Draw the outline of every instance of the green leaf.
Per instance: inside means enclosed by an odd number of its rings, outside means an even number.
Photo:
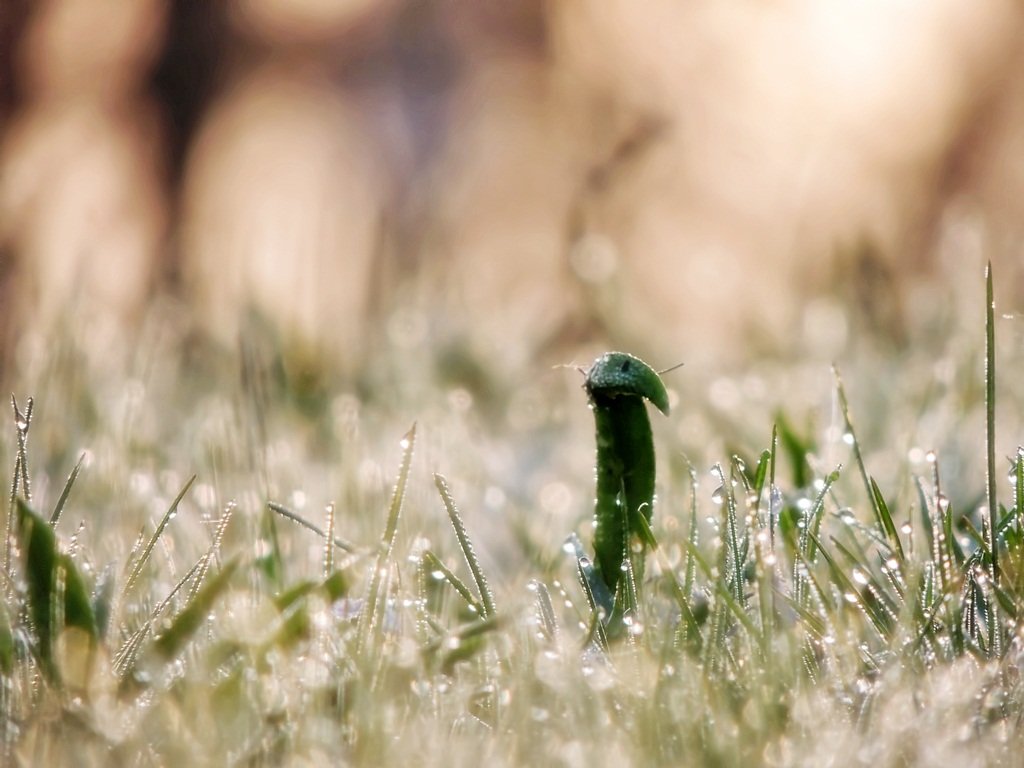
[[[59,550],[55,533],[50,525],[30,508],[22,498],[18,498],[17,503],[23,560],[28,589],[29,612],[38,637],[37,652],[44,670],[51,680],[59,681],[60,676],[54,660],[54,644],[61,630],[66,627],[75,627],[84,630],[92,640],[98,637],[97,625],[83,578],[71,558]]]

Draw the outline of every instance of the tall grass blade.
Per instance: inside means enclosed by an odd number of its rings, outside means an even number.
[[[483,617],[493,616],[496,612],[493,594],[481,567],[470,538],[460,514],[455,504],[446,480],[442,475],[435,473],[434,478],[436,487],[441,497],[478,591],[483,609]]]
[[[679,581],[674,570],[662,551],[648,521],[642,516],[638,516],[639,524],[641,528],[643,537],[649,542],[653,555],[657,560],[663,574],[667,575],[672,594],[681,613],[683,640],[691,648],[698,651],[701,641],[699,624],[694,613],[691,603],[691,594]],[[689,558],[688,562],[696,569],[696,558]],[[690,544],[696,552],[696,543]]]
[[[1013,465],[1014,491],[1014,506],[1016,529],[1019,540],[1024,541],[1024,498],[1024,447],[1018,445],[1016,456]]]
[[[744,561],[746,550],[746,539],[745,532],[741,543],[738,523],[736,502],[732,484],[732,476],[727,478],[721,465],[716,463],[712,469],[712,474],[718,479],[720,486],[715,492],[715,497],[722,506],[721,528],[724,533],[723,542],[720,552],[720,573],[727,583],[732,598],[745,605],[745,593],[743,585]]]
[[[689,487],[689,525],[688,529],[685,568],[683,588],[688,600],[694,589],[696,574],[696,561],[692,553],[696,551],[699,544],[699,532],[697,494],[697,487],[698,483],[695,468],[687,460],[687,465],[690,482]]]
[[[227,503],[219,521],[211,544],[207,551],[200,560],[198,569],[187,599],[191,602],[204,582],[211,563],[216,559],[229,523],[236,508],[236,503],[232,501]]]
[[[323,538],[324,542],[323,553],[323,578],[328,578],[334,570],[334,548],[333,544],[335,529],[335,507],[334,503],[330,503],[325,507],[326,525],[326,529]]]
[[[698,566],[708,579],[712,581],[717,599],[712,617],[712,642],[716,642],[720,647],[715,651],[724,651],[725,636],[729,626],[725,618],[727,613],[731,613],[736,620],[747,632],[761,651],[766,651],[765,637],[751,618],[746,608],[740,601],[736,600],[730,584],[720,576],[716,578],[709,564],[698,551],[693,550],[693,554]]]
[[[986,325],[985,372],[986,454],[987,458],[986,487],[989,529],[992,538],[990,542],[992,578],[998,586],[1000,579],[999,554],[999,543],[996,535],[998,510],[996,485],[995,434],[995,390],[996,380],[995,357],[995,338],[993,280],[991,261],[986,266],[985,274],[986,286]]]
[[[834,363],[832,368],[841,410],[844,421],[844,430],[852,449],[855,461],[868,496],[878,529],[882,535],[889,543],[890,547],[901,561],[905,560],[903,548],[889,510],[877,485],[868,473],[866,467],[850,414],[848,399],[838,367]]]
[[[13,582],[11,578],[11,549],[15,533],[15,524],[17,517],[16,500],[20,491],[27,501],[31,504],[31,490],[27,470],[27,442],[34,402],[30,396],[24,415],[20,410],[15,396],[11,394],[12,409],[14,413],[17,447],[10,491],[5,532],[3,572],[7,575],[9,584]]]
[[[793,561],[793,572],[792,576],[795,596],[798,603],[804,605],[803,601],[806,597],[806,585],[809,569],[816,561],[815,550],[812,545],[819,533],[824,510],[824,503],[831,488],[838,479],[840,468],[836,468],[824,481],[813,504],[804,514],[802,527],[799,531],[797,549],[800,558]]]
[[[388,515],[373,567],[360,620],[358,647],[362,653],[367,650],[371,634],[380,623],[383,610],[381,594],[384,575],[388,568],[396,537],[405,495],[415,442],[416,425],[414,424],[402,439],[403,454],[396,482],[389,506]]]
[[[180,503],[196,479],[196,475],[192,475],[172,502],[157,527],[133,565],[122,591],[122,595],[128,595],[136,582],[149,559],[156,544],[170,522],[176,515]]]
[[[81,470],[86,455],[84,452],[80,457],[70,474],[54,507],[49,521],[51,526],[56,527],[60,519],[71,490]]]
[[[30,480],[27,465],[27,444],[34,407],[34,401],[32,397],[28,398],[25,411],[21,413],[15,397],[12,393],[11,401],[15,416],[17,440],[18,444],[17,451],[17,480],[20,484],[22,495],[31,505],[32,497]]]

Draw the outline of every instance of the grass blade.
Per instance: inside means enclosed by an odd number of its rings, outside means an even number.
[[[674,570],[662,551],[646,519],[639,515],[641,529],[644,536],[650,543],[652,554],[657,560],[661,570],[668,579],[672,594],[679,609],[682,620],[681,630],[683,634],[683,638],[695,652],[699,652],[701,643],[700,627],[691,605],[690,592],[680,583]],[[696,568],[696,557],[689,556],[688,567]],[[689,544],[696,552],[696,543]]]
[[[997,586],[1000,579],[998,538],[996,532],[998,511],[996,489],[995,431],[995,340],[993,282],[991,261],[985,269],[986,292],[985,397],[987,466],[986,473],[986,487],[989,523],[992,577]]]
[[[546,640],[551,643],[557,643],[559,632],[558,624],[548,588],[541,580],[532,580],[527,587],[535,593],[537,614],[540,628]]]
[[[305,528],[321,538],[326,539],[327,533],[318,526],[310,522],[285,506],[273,501],[269,501],[266,506],[273,512]],[[356,546],[352,543],[335,535],[332,538],[335,547],[347,553],[351,553],[357,550]]]
[[[19,497],[17,503],[19,518],[18,522],[28,591],[29,610],[38,638],[37,650],[42,667],[52,681],[59,682],[60,675],[53,658],[54,645],[61,630],[66,627],[76,627],[84,630],[92,640],[98,636],[95,618],[81,574],[69,556],[59,551],[55,533],[48,523],[31,509],[26,501]]]
[[[172,659],[208,617],[214,602],[227,586],[239,563],[238,559],[234,558],[227,563],[221,571],[195,593],[194,597],[174,619],[169,629],[154,641],[153,648],[157,655],[166,661]]]
[[[905,560],[903,549],[889,510],[877,485],[868,474],[850,414],[848,400],[838,367],[834,364],[832,368],[841,410],[844,421],[844,430],[852,449],[861,478],[868,495],[877,525],[879,530],[901,562]]]
[[[393,550],[406,490],[415,442],[416,425],[414,424],[402,439],[403,456],[390,503],[384,532],[378,547],[377,555],[370,578],[360,622],[358,648],[365,652],[372,630],[380,624],[378,614],[382,612],[380,595],[385,572]]]
[[[439,573],[467,603],[474,612],[481,616],[485,615],[483,606],[464,582],[460,579],[432,552],[428,550],[423,553],[426,566],[433,572]]]
[[[126,581],[121,595],[127,595],[139,577],[157,542],[169,523],[175,516],[180,503],[196,479],[196,475],[192,475],[172,502],[153,534],[136,560]]]
[[[328,578],[334,570],[334,549],[333,542],[335,530],[335,503],[329,503],[326,507],[325,511],[326,521],[326,529],[323,538],[324,543],[323,552],[323,578]]]
[[[496,612],[493,595],[474,550],[472,543],[460,514],[451,495],[446,479],[441,475],[435,472],[434,476],[435,484],[441,497],[478,591],[483,609],[483,617],[493,616]]]
[[[9,498],[8,511],[5,529],[4,560],[4,572],[11,583],[11,550],[15,529],[15,522],[17,518],[17,510],[16,501],[19,495],[19,489],[27,501],[31,504],[31,490],[27,470],[27,441],[33,409],[33,399],[29,397],[24,415],[20,410],[15,396],[11,394],[11,403],[15,418],[17,449]]]
[[[595,598],[595,594],[592,588],[592,582],[601,580],[595,576],[592,562],[585,556],[578,556],[577,561],[577,575],[591,611],[592,618],[584,648],[594,641],[602,652],[607,653],[609,649],[608,637],[605,628],[605,622],[610,614],[605,608],[600,606]]]
[[[113,669],[122,678],[133,669],[143,643],[153,630],[156,621],[168,607],[178,594],[199,571],[204,563],[201,557],[181,578],[162,601],[152,610],[144,623],[128,637],[126,641],[120,646],[113,659]]]
[[[881,521],[883,531],[891,545],[894,545],[894,552],[901,563],[906,560],[902,544],[888,506],[880,489],[872,476],[870,482],[873,504],[878,511],[878,516]]]
[[[56,527],[59,521],[72,487],[76,480],[82,467],[86,454],[83,453],[74,467],[67,480],[63,488],[62,492],[55,505],[49,521],[51,526]]]

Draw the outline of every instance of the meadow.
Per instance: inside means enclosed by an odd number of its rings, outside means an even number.
[[[725,372],[684,367],[664,372],[669,416],[649,409],[657,462],[657,497],[649,528],[633,532],[614,617],[603,610],[593,582],[594,425],[580,373],[603,348],[582,348],[561,367],[528,363],[499,371],[457,348],[413,343],[393,328],[358,374],[338,373],[312,350],[296,348],[257,323],[232,350],[195,338],[169,313],[155,313],[123,356],[71,325],[56,333],[26,334],[12,352],[2,381],[14,395],[0,446],[7,496],[0,636],[2,765],[416,765],[973,766],[1014,765],[1024,751],[1021,624],[1024,619],[1024,330],[1017,316],[993,309],[993,284],[974,274],[929,330],[900,347],[866,342],[839,361],[817,356],[759,361]]]

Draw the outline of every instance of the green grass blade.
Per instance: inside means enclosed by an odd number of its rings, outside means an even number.
[[[990,531],[992,538],[990,543],[992,576],[994,582],[998,585],[1000,580],[999,553],[999,545],[996,533],[998,508],[997,503],[995,445],[995,386],[996,382],[994,304],[992,267],[990,261],[985,269],[986,291],[985,398],[986,430],[986,490]]]
[[[684,580],[683,589],[688,598],[692,593],[695,585],[696,573],[696,562],[690,550],[696,551],[699,544],[699,532],[697,494],[697,478],[696,471],[692,464],[687,460],[687,466],[689,477],[689,525],[688,529]]]
[[[415,442],[416,425],[414,424],[402,439],[403,454],[397,478],[391,499],[384,531],[380,542],[367,589],[364,605],[360,620],[358,648],[362,651],[366,650],[373,630],[380,624],[382,610],[381,591],[384,575],[391,558],[405,496]]]
[[[326,539],[327,533],[318,526],[308,521],[292,510],[276,502],[269,501],[267,504],[268,509],[278,515],[298,524],[302,527],[310,531],[319,537]],[[335,547],[345,552],[350,553],[354,552],[358,549],[354,544],[336,535],[332,536]]]
[[[1013,465],[1014,489],[1014,507],[1017,533],[1019,539],[1024,540],[1024,498],[1024,447],[1018,446],[1016,456]]]
[[[692,551],[698,567],[713,584],[715,593],[729,613],[735,618],[762,651],[767,649],[764,637],[742,604],[736,600],[732,592],[731,585],[726,583],[721,577],[715,578],[711,566],[697,550]],[[724,623],[725,611],[718,616],[718,624],[713,616],[712,642],[721,645],[724,641],[724,635],[727,628]],[[716,626],[721,630],[716,632]]]
[[[789,458],[792,467],[794,488],[803,488],[810,484],[813,478],[813,470],[810,465],[807,458],[814,450],[813,442],[809,439],[804,439],[793,429],[785,415],[780,413],[776,421],[776,425],[773,429],[773,435],[777,435],[783,449]],[[774,468],[775,462],[773,461],[772,481],[774,482]],[[773,438],[773,452],[775,443]]]
[[[690,599],[690,594],[679,581],[674,570],[663,553],[647,520],[643,518],[640,525],[643,536],[648,540],[652,551],[652,555],[656,558],[662,572],[668,578],[673,597],[680,610],[684,631],[684,637],[694,650],[699,652],[701,640],[699,624],[695,616]],[[691,558],[692,567],[696,570],[696,558]],[[691,545],[696,549],[696,543]]]
[[[210,565],[216,558],[223,540],[228,525],[233,516],[236,506],[234,502],[228,502],[219,521],[211,544],[204,556],[200,559],[196,577],[193,581],[188,597],[188,601],[193,600],[204,582]]]
[[[155,653],[164,660],[169,660],[175,656],[207,618],[215,601],[227,587],[239,564],[238,558],[232,558],[217,574],[198,590],[192,600],[176,616],[168,629],[155,640],[153,646]]]
[[[452,497],[447,481],[442,475],[434,473],[435,484],[443,502],[462,551],[480,596],[480,602],[483,608],[483,617],[489,617],[494,615],[496,611],[493,595],[478,559],[464,523]]]
[[[597,572],[593,563],[587,555],[577,535],[573,533],[568,537],[564,546],[567,551],[571,551],[572,556],[579,575],[585,582],[584,586],[591,609],[595,611],[600,608],[603,613],[602,620],[606,621],[612,616],[614,609],[614,597],[601,577]]]
[[[114,671],[123,678],[133,669],[143,643],[149,636],[154,627],[157,620],[164,612],[179,593],[199,571],[204,560],[200,558],[181,578],[162,601],[151,611],[146,621],[123,642],[114,656],[113,661]]]
[[[485,608],[464,582],[460,579],[432,552],[428,550],[423,553],[427,568],[432,572],[439,573],[467,603],[474,612],[481,616],[485,615]]]
[[[14,637],[10,618],[7,607],[5,603],[0,602],[0,672],[5,676],[10,676],[15,666],[16,655]]]
[[[323,538],[324,543],[323,552],[323,577],[327,578],[334,572],[334,548],[333,543],[335,531],[335,521],[336,519],[334,503],[330,503],[325,507],[326,529]]]
[[[536,596],[536,606],[539,625],[545,639],[551,643],[557,643],[559,632],[558,624],[548,588],[542,581],[532,579],[528,587]]]
[[[51,526],[56,527],[59,521],[71,490],[78,476],[86,456],[84,452],[80,457],[69,476],[55,505],[49,521]]]
[[[838,367],[833,365],[833,372],[842,415],[844,420],[844,429],[849,438],[855,461],[870,502],[878,529],[902,562],[905,558],[901,542],[885,501],[875,482],[868,474],[851,416],[846,392]]]
[[[860,589],[846,574],[816,536],[812,536],[815,545],[827,564],[834,583],[839,586],[844,595],[844,600],[850,603],[850,596],[855,597],[855,603],[869,620],[880,637],[885,638],[890,636],[892,628],[889,622],[889,618],[875,602],[864,600]]]
[[[175,516],[180,503],[196,479],[196,475],[192,475],[172,502],[154,532],[137,558],[124,585],[121,595],[127,595],[135,584],[153,551],[157,542],[169,523]]]
[[[83,578],[71,558],[59,551],[55,533],[48,523],[31,509],[26,501],[19,497],[17,503],[19,516],[18,527],[21,537],[21,548],[28,592],[29,611],[38,637],[38,652],[43,668],[51,680],[59,681],[60,675],[53,658],[54,645],[61,630],[66,627],[76,627],[83,630],[94,640],[98,635],[95,618]]]
[[[609,648],[609,643],[605,628],[605,623],[611,614],[605,607],[599,605],[592,587],[592,583],[600,580],[589,558],[584,555],[577,557],[577,575],[591,611],[591,620],[590,627],[584,647],[588,646],[592,642],[596,642],[598,648],[607,654]]]
[[[31,504],[31,491],[27,469],[27,444],[28,432],[30,428],[34,402],[32,398],[28,399],[26,411],[23,415],[13,394],[10,399],[14,413],[17,447],[11,485],[5,530],[4,558],[3,567],[9,583],[13,581],[11,577],[11,550],[15,534],[15,525],[18,515],[16,501],[20,493]]]
[[[882,530],[888,541],[894,548],[894,553],[900,562],[905,562],[906,558],[898,532],[893,520],[887,503],[879,487],[873,477],[869,478],[874,507],[877,509],[878,516],[881,521]]]

